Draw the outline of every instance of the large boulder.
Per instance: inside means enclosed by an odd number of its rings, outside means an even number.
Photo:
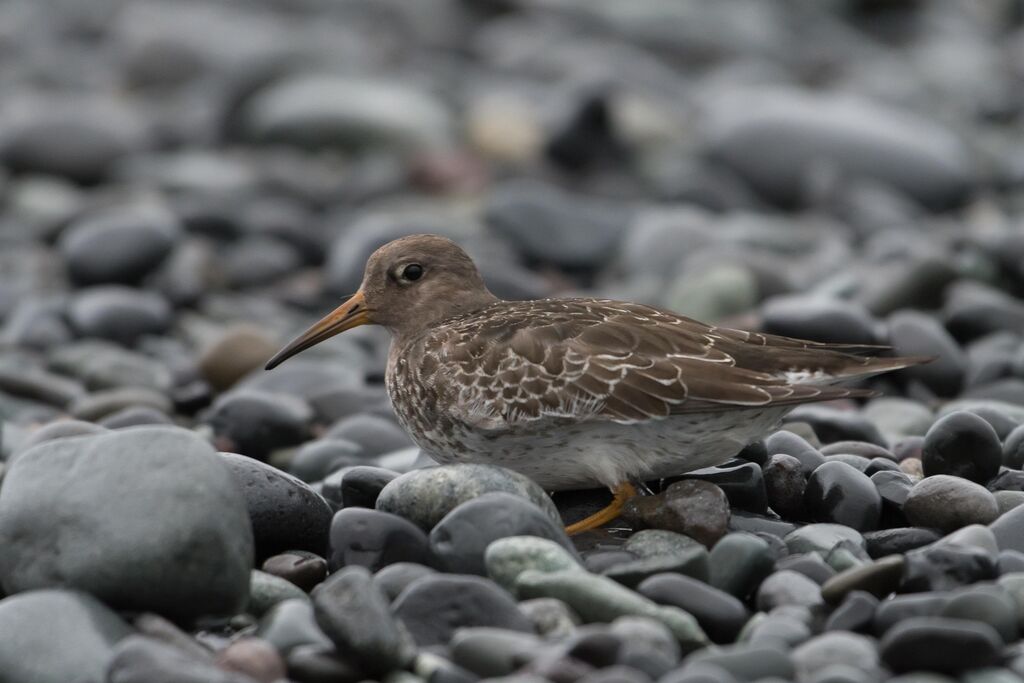
[[[90,593],[112,607],[125,610],[152,611],[180,619],[235,613],[246,601],[253,562],[253,536],[245,501],[229,470],[208,443],[190,431],[175,427],[160,426],[133,428],[108,433],[61,439],[42,443],[21,454],[6,473],[0,495],[0,580],[6,593],[53,587],[71,587]]]

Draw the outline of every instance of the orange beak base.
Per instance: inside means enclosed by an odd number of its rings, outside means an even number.
[[[265,366],[266,371],[272,369],[291,357],[321,342],[349,329],[370,323],[369,314],[363,293],[359,291],[339,307],[313,325],[301,335],[289,343],[269,360]]]

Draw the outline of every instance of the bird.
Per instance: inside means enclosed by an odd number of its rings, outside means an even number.
[[[490,292],[471,257],[453,241],[438,235],[419,234],[399,238],[380,247],[369,257],[359,291],[280,350],[265,364],[268,371],[291,357],[346,330],[371,323],[385,327],[391,335],[385,378],[387,392],[398,420],[416,444],[439,463],[488,463],[521,472],[549,491],[606,487],[614,494],[609,506],[565,528],[570,535],[594,529],[614,520],[641,483],[723,463],[777,428],[788,411],[805,403],[872,396],[872,391],[835,385],[928,361],[917,357],[885,357],[876,355],[887,347],[816,342],[710,325],[649,305],[597,298],[552,298],[522,301],[503,301]]]

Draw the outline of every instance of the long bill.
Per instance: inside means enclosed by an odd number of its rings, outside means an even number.
[[[371,323],[363,292],[359,291],[344,303],[312,326],[299,336],[288,344],[270,359],[265,366],[266,371],[272,369],[291,357],[321,342],[349,329]]]

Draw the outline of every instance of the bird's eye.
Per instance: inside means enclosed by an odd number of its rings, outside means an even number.
[[[414,281],[418,280],[422,277],[424,270],[420,264],[413,263],[405,266],[401,272],[401,277],[408,281]]]

